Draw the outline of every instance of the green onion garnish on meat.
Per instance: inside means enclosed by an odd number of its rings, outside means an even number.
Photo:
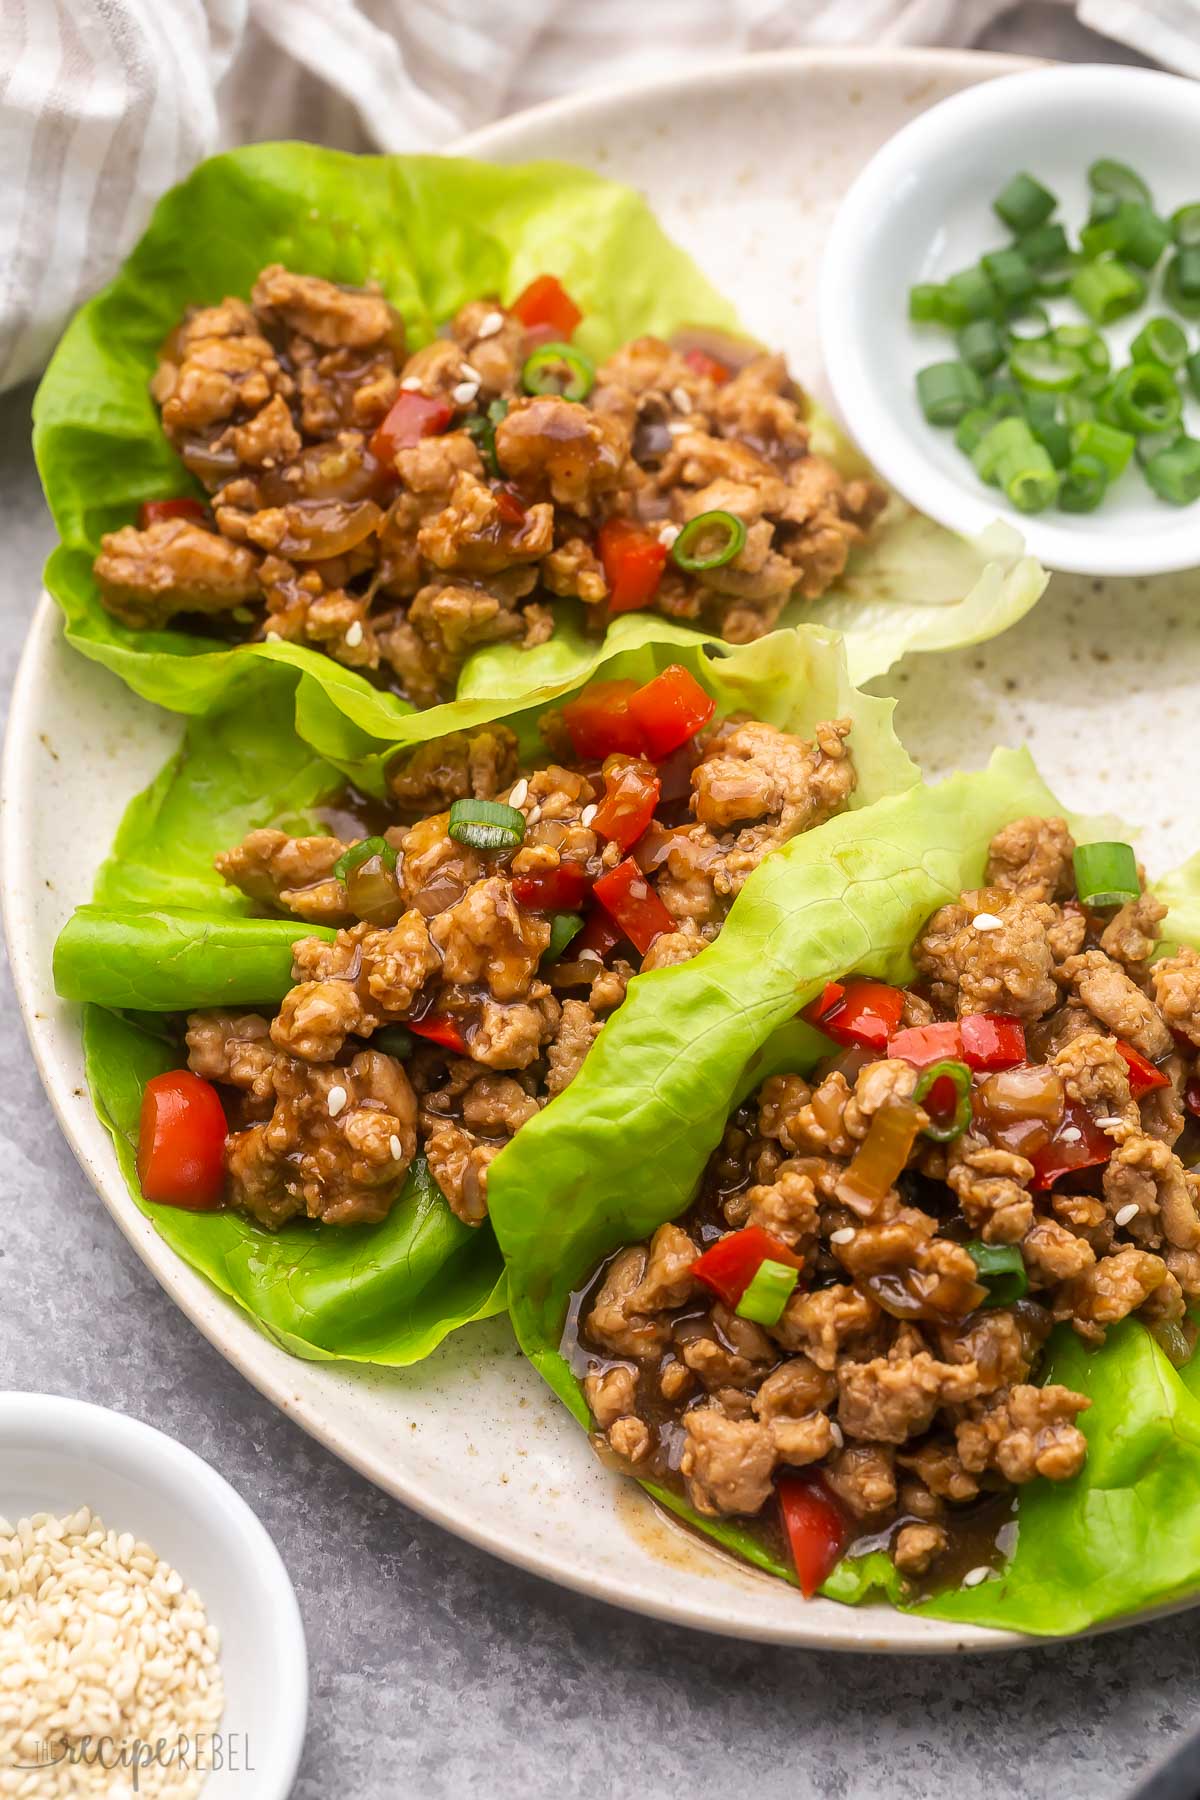
[[[389,871],[394,870],[397,862],[397,853],[382,836],[370,836],[351,845],[334,864],[333,875],[344,882],[352,871],[371,858],[378,856]]]
[[[740,518],[726,510],[711,510],[698,515],[684,525],[672,545],[670,554],[677,566],[690,573],[702,572],[724,566],[738,555],[746,542],[746,526]]]
[[[562,954],[581,929],[584,921],[581,915],[569,912],[557,912],[550,918],[551,934],[549,942],[540,959],[542,964],[551,964],[558,960]]]
[[[737,1315],[765,1326],[772,1326],[778,1322],[797,1283],[799,1271],[768,1258],[762,1261],[739,1299],[735,1309]]]
[[[1078,897],[1085,906],[1100,908],[1122,905],[1137,898],[1141,892],[1135,856],[1130,844],[1119,842],[1098,842],[1077,846],[1074,853],[1074,871]]]
[[[405,1060],[411,1055],[414,1042],[412,1034],[402,1025],[392,1025],[375,1032],[370,1041],[372,1047],[399,1060]]]
[[[452,803],[447,831],[451,838],[469,848],[479,851],[513,850],[522,842],[526,827],[525,815],[520,811],[503,803],[477,799],[460,799]]]
[[[528,394],[537,396],[558,395],[569,401],[580,402],[590,393],[595,379],[595,367],[583,353],[564,343],[551,342],[535,350],[524,364],[521,377],[523,387]]]
[[[914,1098],[919,1105],[931,1101],[936,1112],[926,1105],[930,1121],[923,1134],[937,1142],[948,1142],[962,1135],[970,1123],[972,1115],[971,1091],[972,1075],[966,1064],[956,1059],[944,1059],[931,1065],[922,1072],[914,1091]],[[952,1109],[946,1105],[947,1090],[938,1085],[945,1082],[954,1095]]]
[[[1023,1297],[1028,1289],[1028,1277],[1019,1247],[1012,1245],[990,1245],[974,1240],[966,1246],[976,1265],[980,1282],[988,1289],[988,1298],[983,1304],[985,1309],[1011,1305]]]

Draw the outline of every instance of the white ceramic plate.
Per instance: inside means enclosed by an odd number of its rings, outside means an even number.
[[[73,905],[85,899],[127,799],[150,779],[179,738],[179,721],[153,710],[62,645],[57,612],[44,600],[20,666],[6,754],[2,865],[9,942],[18,991],[45,1086],[82,1166],[140,1255],[200,1330],[268,1397],[381,1487],[467,1539],[563,1584],[646,1613],[730,1635],[825,1648],[942,1652],[1023,1642],[1012,1636],[819,1601],[804,1605],[790,1589],[724,1558],[658,1516],[635,1488],[604,1473],[577,1427],[523,1361],[503,1320],[458,1334],[423,1366],[396,1374],[316,1365],[287,1358],[169,1251],[130,1201],[85,1090],[76,1014],[54,998],[49,976],[51,943]],[[891,53],[787,53],[633,91],[556,103],[477,135],[463,148],[502,161],[558,155],[628,180],[649,194],[667,226],[739,305],[751,330],[786,349],[806,377],[815,370],[815,284],[820,252],[839,198],[887,136],[946,94],[1024,65],[1006,57]],[[914,661],[900,670],[901,731],[932,773],[984,761],[994,742],[1030,740],[1048,778],[1072,806],[1148,819],[1147,861],[1163,868],[1200,840],[1183,791],[1145,790],[1146,743],[1181,769],[1200,683],[1200,634],[1190,631],[1177,588],[1066,582],[1056,586],[1022,625],[985,649]],[[1098,740],[1095,709],[1103,704],[1106,735]]]

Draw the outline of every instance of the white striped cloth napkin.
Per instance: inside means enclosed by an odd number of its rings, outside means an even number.
[[[210,151],[239,142],[294,136],[347,148],[434,149],[509,111],[586,86],[697,66],[744,52],[800,44],[973,43],[1012,7],[1009,0],[631,0],[363,0],[2,0],[0,21],[0,389],[39,371],[71,311],[110,276],[141,231],[156,197]],[[1200,0],[1078,0],[1073,13],[1083,23],[1170,67],[1200,76]]]

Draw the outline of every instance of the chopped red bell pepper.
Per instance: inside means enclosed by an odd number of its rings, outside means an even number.
[[[732,372],[728,366],[702,349],[695,348],[684,352],[683,360],[694,373],[708,378],[718,385],[730,379]]]
[[[206,519],[205,507],[197,500],[190,497],[181,497],[172,499],[145,501],[139,507],[137,523],[139,529],[144,530],[157,523],[176,518],[186,519],[195,522],[202,522]]]
[[[568,341],[584,315],[570,297],[556,276],[547,274],[536,277],[511,304],[508,310],[527,328],[547,326],[552,328],[558,341]]]
[[[497,511],[502,522],[515,527],[522,527],[526,521],[526,511],[518,496],[506,486],[499,486],[493,490]]]
[[[1145,1094],[1170,1085],[1169,1077],[1129,1044],[1118,1038],[1117,1048],[1128,1069],[1131,1095],[1134,1100],[1140,1100]]]
[[[800,1588],[806,1599],[811,1599],[841,1560],[848,1538],[845,1516],[821,1475],[807,1472],[782,1475],[777,1484],[780,1508]]]
[[[215,1210],[221,1206],[225,1179],[224,1153],[227,1125],[220,1097],[212,1084],[184,1068],[159,1074],[147,1081],[140,1112],[137,1164],[140,1185],[146,1200],[190,1210]]]
[[[962,1060],[962,1047],[958,1024],[952,1021],[908,1028],[895,1033],[891,1038],[887,1048],[888,1058],[903,1058],[919,1069],[945,1059]]]
[[[1018,1018],[1004,1014],[979,1013],[966,1015],[959,1022],[962,1047],[962,1060],[975,1072],[982,1073],[999,1071],[1021,1065],[1027,1058],[1024,1024]]]
[[[585,952],[594,953],[602,962],[623,940],[623,934],[607,913],[601,908],[595,908],[588,916],[582,929],[572,940],[570,946],[572,962],[580,960]]]
[[[444,432],[454,417],[454,407],[442,398],[432,398],[416,391],[402,390],[371,438],[369,448],[376,460],[389,469],[394,469],[396,455],[399,450],[415,446],[421,439]]]
[[[514,896],[520,905],[534,911],[556,912],[561,911],[573,912],[578,910],[587,895],[589,885],[585,871],[577,864],[560,862],[559,867],[513,878],[511,883]]]
[[[1030,1186],[1034,1192],[1049,1189],[1063,1175],[1107,1163],[1115,1147],[1083,1103],[1069,1097],[1065,1104],[1062,1119],[1050,1141],[1041,1148],[1027,1153],[1035,1171]]]
[[[592,823],[595,832],[618,845],[622,850],[629,849],[643,834],[652,820],[661,792],[659,779],[652,763],[642,758],[613,756],[606,759],[604,766],[605,795],[597,807]]]
[[[848,1046],[858,1046],[886,1054],[889,1040],[899,1023],[902,1014],[904,999],[902,991],[884,983],[864,978],[851,977],[843,984],[829,983],[819,1000],[803,1010],[801,1016],[837,1042]],[[841,995],[830,995],[840,985],[842,989]]]
[[[645,955],[658,936],[675,929],[675,921],[633,858],[628,857],[594,883],[594,897],[606,910],[641,955]]]
[[[579,761],[601,760],[613,753],[640,756],[645,748],[640,727],[629,711],[629,701],[638,685],[628,678],[591,684],[563,706],[562,715]]]
[[[658,589],[668,552],[657,533],[626,519],[615,517],[606,521],[598,534],[597,545],[609,590],[609,611],[615,614],[646,607]]]
[[[1188,1111],[1196,1118],[1200,1118],[1200,1077],[1194,1076],[1187,1081],[1184,1090],[1184,1104]]]
[[[692,1263],[691,1273],[731,1308],[735,1308],[763,1262],[769,1260],[779,1262],[790,1268],[804,1269],[804,1262],[779,1240],[759,1226],[748,1226],[721,1237]]]
[[[687,743],[713,716],[717,702],[682,665],[671,665],[636,691],[629,700],[629,711],[640,726],[648,754],[657,761]]]
[[[431,1013],[419,1021],[410,1019],[405,1021],[408,1029],[413,1033],[460,1054],[467,1053],[467,1045],[457,1025],[449,1016]]]

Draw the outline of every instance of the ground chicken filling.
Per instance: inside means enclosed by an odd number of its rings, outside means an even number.
[[[743,1516],[792,1552],[807,1591],[847,1549],[886,1548],[913,1591],[983,1579],[1014,1541],[1013,1490],[1037,1477],[1064,1481],[1080,1471],[1087,1445],[1076,1421],[1089,1402],[1063,1386],[1035,1384],[1043,1346],[1056,1322],[1098,1345],[1112,1324],[1136,1312],[1177,1364],[1190,1357],[1194,1336],[1185,1309],[1200,1299],[1200,1178],[1190,1166],[1200,1149],[1200,955],[1188,947],[1152,962],[1163,906],[1147,892],[1116,910],[1086,910],[1074,896],[1072,843],[1063,820],[1021,819],[994,838],[984,885],[930,918],[915,947],[917,984],[901,993],[877,983],[837,984],[808,1012],[844,1047],[809,1077],[774,1076],[732,1120],[690,1213],[609,1259],[573,1309],[564,1347],[583,1379],[601,1453],[626,1471],[675,1485],[705,1517]],[[775,1295],[746,1309],[749,1274],[763,1255],[776,1258]]]
[[[419,1150],[456,1215],[474,1225],[486,1216],[488,1166],[517,1130],[571,1081],[634,972],[686,961],[714,938],[743,883],[767,852],[846,807],[856,785],[846,719],[820,725],[811,741],[752,720],[734,718],[700,729],[661,760],[621,753],[519,770],[517,739],[501,725],[423,745],[392,773],[389,824],[343,811],[328,815],[335,834],[299,838],[262,828],[216,859],[220,873],[264,909],[335,927],[336,938],[306,937],[294,945],[294,981],[275,1015],[198,1011],[187,1023],[188,1068],[219,1087],[231,1127],[226,1143],[227,1200],[273,1228],[298,1215],[337,1225],[376,1221],[387,1215]],[[452,807],[473,800],[509,805],[524,823],[519,847],[481,852],[452,837]],[[584,728],[570,705],[544,726],[556,740],[628,729],[622,692],[631,682],[583,692]],[[676,703],[690,678],[674,668],[635,691],[635,700],[669,683]],[[702,707],[710,715],[713,702],[691,681]]]
[[[565,346],[585,374],[547,350],[546,337],[565,338],[578,311],[560,289],[548,324],[529,300],[538,282],[508,310],[489,298],[466,304],[437,339],[408,356],[401,319],[378,292],[350,289],[273,265],[261,272],[250,297],[190,310],[163,348],[151,388],[167,438],[210,499],[149,501],[133,523],[105,536],[94,568],[104,606],[134,629],[167,626],[305,644],[369,674],[423,707],[452,695],[462,661],[474,647],[503,641],[534,645],[553,635],[556,601],[574,597],[597,633],[620,611],[647,606],[743,643],[769,630],[792,593],[815,599],[835,582],[886,499],[873,482],[845,478],[809,446],[805,399],[780,358],[722,339],[717,356],[690,337],[633,340],[594,371]],[[714,532],[694,528],[690,571],[670,554],[681,533],[703,515],[721,519]]]

